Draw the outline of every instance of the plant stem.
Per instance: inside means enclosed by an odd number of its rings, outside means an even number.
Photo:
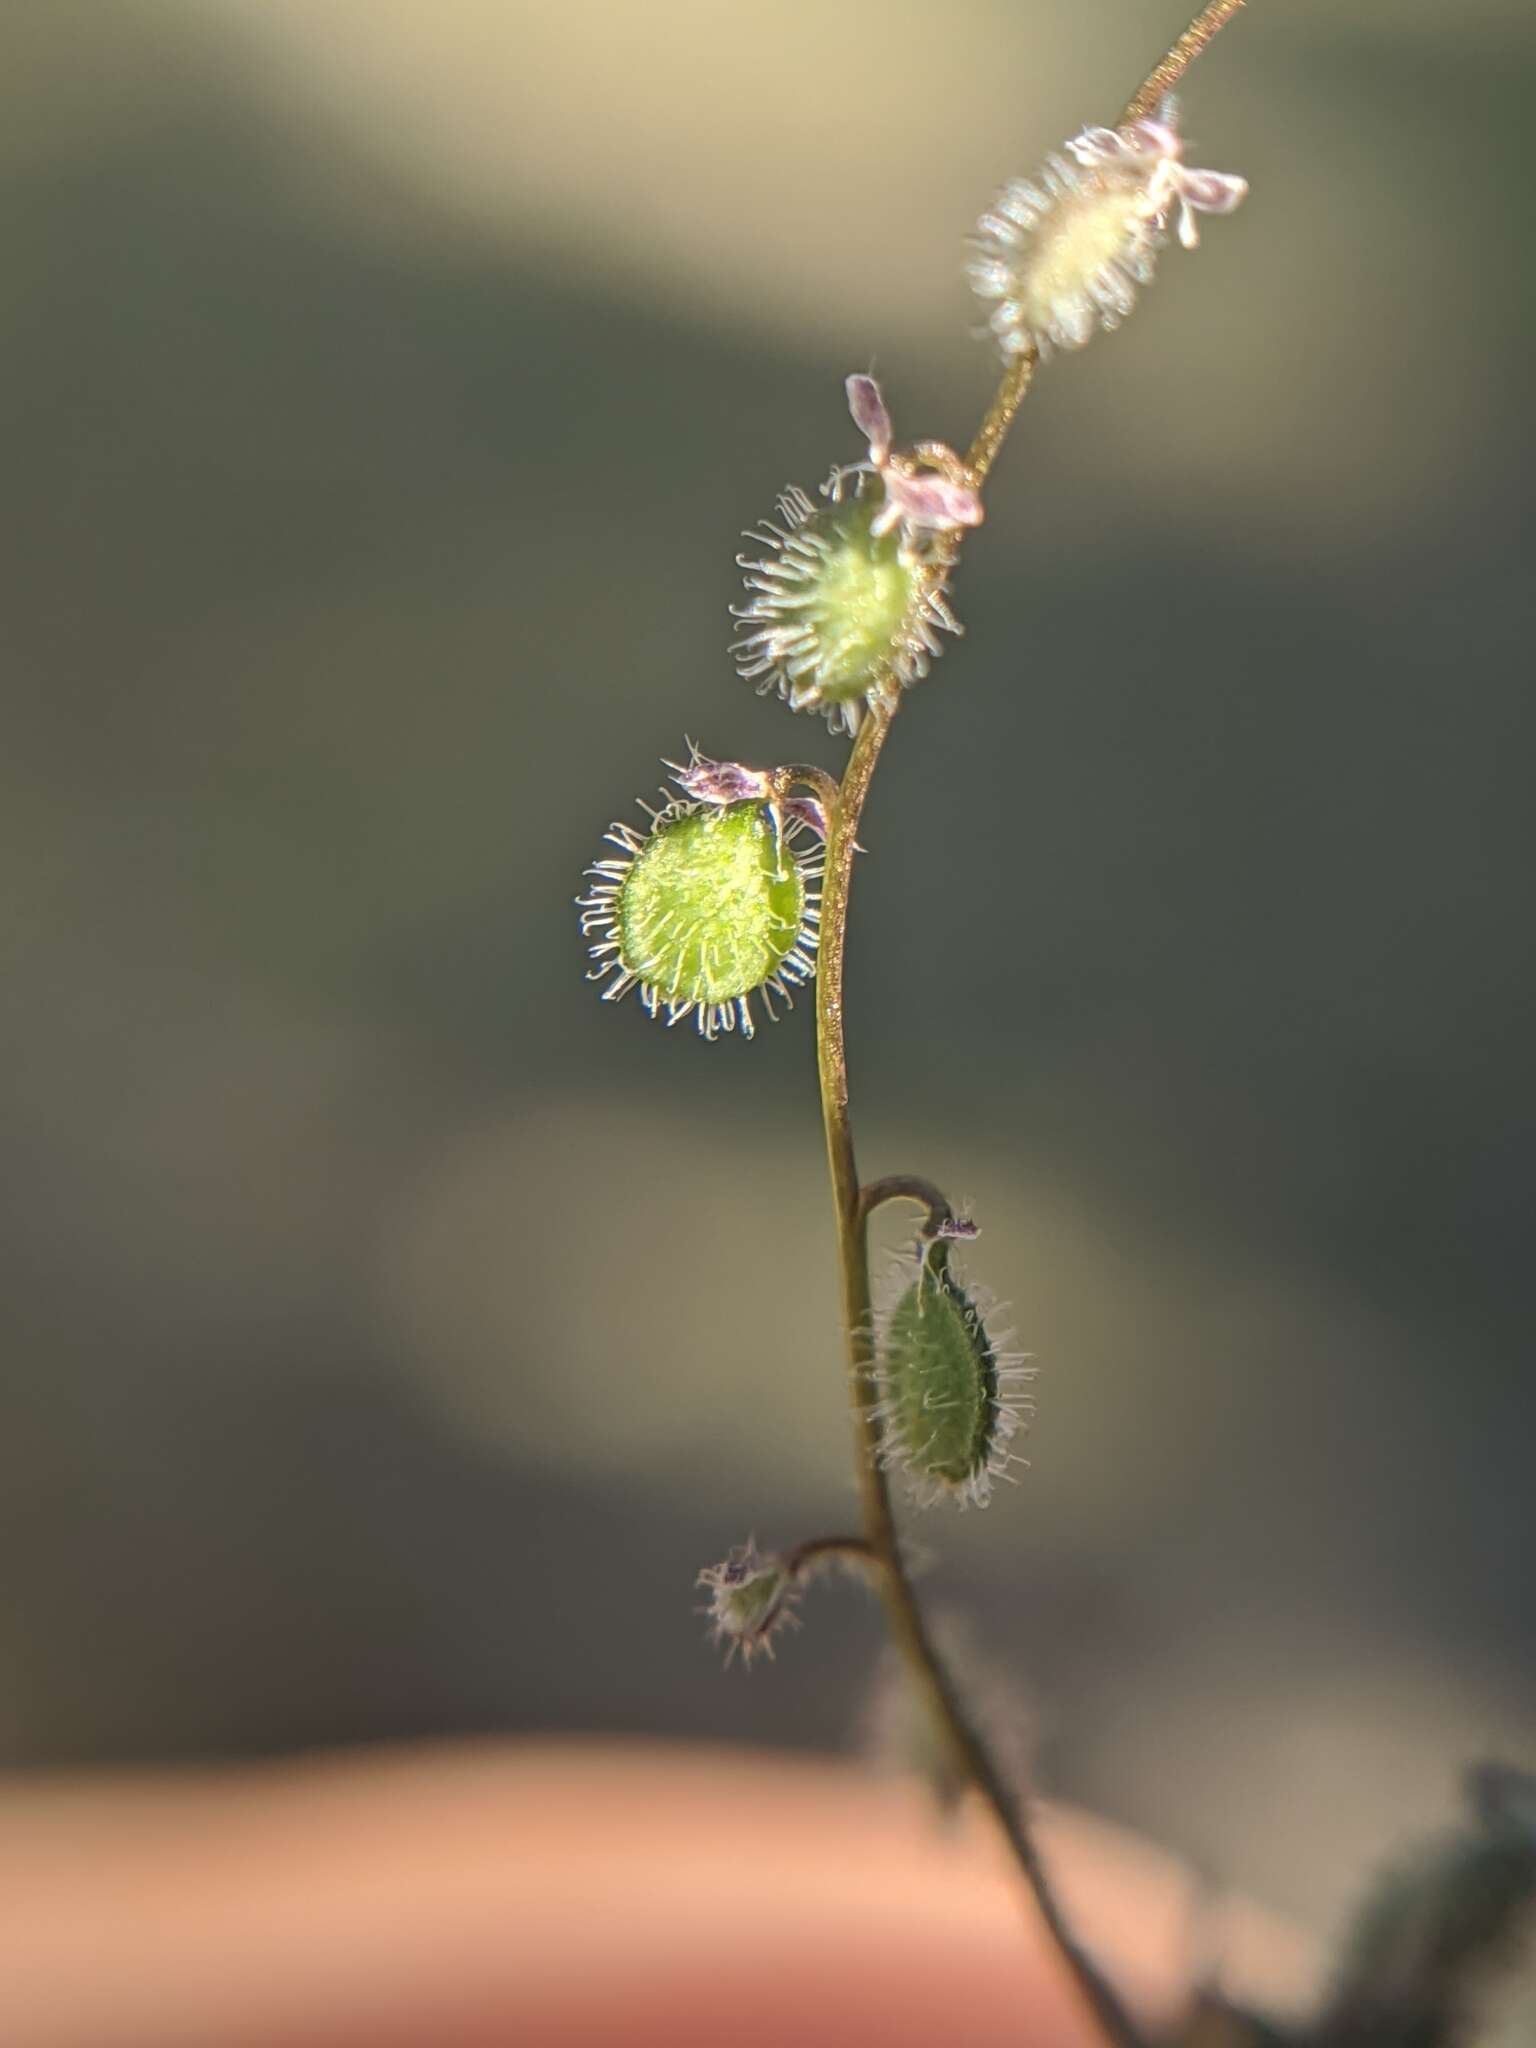
[[[919,1176],[902,1174],[888,1176],[863,1186],[860,1192],[860,1220],[866,1223],[877,1208],[895,1200],[908,1200],[926,1209],[925,1227],[927,1236],[936,1236],[944,1226],[953,1223],[953,1210],[937,1185]]]
[[[818,766],[798,763],[789,765],[775,772],[785,792],[798,785],[812,789],[829,812],[838,800],[839,786],[836,778]]]
[[[850,1119],[845,1028],[844,974],[848,912],[856,836],[870,784],[900,698],[875,691],[829,812],[817,977],[817,1051],[821,1103],[834,1201],[849,1379],[867,1553],[880,1567],[879,1582],[890,1630],[910,1675],[960,1766],[992,1811],[1056,1946],[1107,2039],[1118,2048],[1143,2048],[1140,2032],[1115,1990],[1077,1941],[1056,1899],[1020,1800],[993,1761],[929,1635],[903,1555],[879,1448],[868,1246],[868,1215],[883,1201],[904,1196],[929,1204],[930,1220],[950,1214],[938,1190],[912,1176],[895,1176],[860,1188]],[[1211,0],[1144,82],[1122,116],[1122,126],[1151,113],[1245,0]],[[1009,362],[967,454],[965,466],[976,489],[984,484],[1033,379],[1039,357],[1031,349]]]
[[[971,1722],[929,1635],[901,1548],[878,1442],[866,1209],[858,1177],[850,1117],[845,1033],[844,976],[846,933],[855,839],[864,803],[895,710],[883,706],[872,711],[861,726],[829,822],[817,983],[818,1073],[836,1219],[851,1402],[856,1432],[865,1539],[880,1568],[880,1588],[892,1637],[960,1767],[993,1810],[1052,1938],[1108,2038],[1120,2048],[1140,2048],[1140,2036],[1114,1991],[1076,1941],[1057,1903],[1020,1805]]]
[[[854,1417],[865,1539],[880,1567],[879,1584],[892,1637],[961,1770],[975,1784],[1001,1827],[1047,1928],[1108,2039],[1119,2048],[1140,2048],[1140,2036],[1118,1996],[1080,1946],[1063,1916],[1014,1790],[1008,1786],[971,1721],[928,1633],[899,1542],[886,1475],[880,1463],[868,1251],[866,1196],[859,1183],[849,1110],[844,993],[845,946],[855,838],[867,792],[895,710],[883,705],[871,711],[860,728],[829,823],[817,981],[817,1045],[821,1102],[834,1198],[847,1347],[850,1401]]]
[[[1161,101],[1180,81],[1195,59],[1244,4],[1244,0],[1211,0],[1149,76],[1129,103],[1122,119],[1122,126],[1154,114]]]
[[[855,1567],[878,1567],[880,1563],[864,1536],[836,1535],[807,1539],[783,1555],[783,1566],[792,1579],[800,1579],[806,1571],[826,1562],[836,1561]]]
[[[860,1191],[849,1115],[844,1013],[844,969],[849,897],[858,826],[868,788],[895,710],[881,703],[864,719],[847,764],[836,801],[830,806],[823,881],[816,987],[818,1076],[836,1219],[843,1288],[844,1325],[848,1334],[855,1395],[867,1410],[875,1401],[863,1369],[868,1363],[871,1308],[860,1204]],[[874,1496],[866,1486],[865,1503],[869,1535],[883,1555],[892,1534],[888,1503],[868,1522]],[[884,1545],[877,1540],[875,1522],[885,1531]],[[883,1483],[874,1491],[884,1497]]]
[[[1013,359],[1000,382],[966,457],[966,466],[975,487],[979,489],[984,482],[1029,388],[1038,362],[1038,354],[1032,347]]]

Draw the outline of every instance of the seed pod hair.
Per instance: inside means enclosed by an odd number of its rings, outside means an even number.
[[[1022,1390],[1035,1375],[1024,1354],[1005,1351],[986,1323],[992,1304],[966,1285],[953,1268],[948,1240],[920,1239],[915,1274],[909,1262],[900,1268],[897,1294],[880,1328],[876,1374],[880,1390],[881,1460],[904,1469],[921,1504],[949,1497],[963,1505],[986,1505],[995,1480],[1017,1459],[1009,1447],[1034,1403]]]
[[[804,819],[792,809],[756,798],[727,803],[673,802],[652,813],[647,833],[619,821],[605,835],[618,854],[588,868],[594,886],[577,901],[593,964],[589,979],[608,979],[604,1000],[617,1000],[634,988],[651,1016],[664,1012],[669,1026],[692,1014],[705,1038],[739,1028],[745,1038],[754,1035],[751,995],[757,994],[771,1020],[775,996],[790,1005],[790,988],[813,977],[818,934],[820,861]]]

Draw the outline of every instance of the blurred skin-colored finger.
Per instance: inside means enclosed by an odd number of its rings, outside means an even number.
[[[23,2048],[592,2048],[785,2047],[931,2048],[936,2039],[980,2047],[1090,2048],[1095,2034],[1027,1910],[989,1828],[939,1831],[919,1790],[880,1784],[838,1766],[640,1747],[613,1749],[553,1743],[413,1752],[212,1774],[15,1787],[0,1797],[0,2040]],[[1189,1960],[1189,1882],[1168,1859],[1083,1820],[1051,1817],[1048,1845],[1085,1934],[1147,2010],[1171,2010]],[[1231,1923],[1231,1945],[1279,1986],[1305,1966],[1298,1948],[1251,1916]]]

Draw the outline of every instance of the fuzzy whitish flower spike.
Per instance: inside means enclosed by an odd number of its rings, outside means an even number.
[[[988,327],[1006,357],[1084,346],[1098,328],[1113,329],[1133,310],[1138,288],[1151,282],[1157,256],[1175,215],[1180,243],[1188,249],[1198,245],[1196,213],[1231,214],[1249,190],[1243,177],[1185,166],[1171,101],[1158,119],[1140,119],[1118,130],[1088,127],[1049,157],[1035,178],[1009,181],[980,221],[968,274],[974,291],[990,307]]]
[[[940,634],[961,632],[945,594],[963,531],[982,520],[981,499],[960,458],[941,442],[921,442],[908,451],[893,450],[889,414],[874,379],[860,375],[846,380],[850,410],[869,447],[866,460],[833,470],[817,503],[793,485],[777,499],[777,518],[746,534],[764,553],[736,558],[745,575],[747,602],[731,609],[743,632],[730,648],[740,675],[764,694],[773,689],[794,709],[821,712],[834,729],[856,733],[866,702],[890,697],[924,677],[942,645]]]
[[[651,813],[648,832],[619,821],[606,834],[618,857],[600,860],[587,870],[594,886],[577,901],[593,964],[588,978],[608,980],[604,999],[617,1000],[634,988],[652,1017],[664,1011],[669,1025],[692,1014],[706,1039],[737,1028],[748,1038],[755,1032],[750,998],[756,993],[770,1019],[775,996],[790,1006],[790,988],[813,977],[819,928],[820,847],[799,845],[811,837],[801,817],[764,796],[719,802],[673,802]]]
[[[921,1505],[948,1498],[965,1505],[985,1506],[993,1485],[1018,1459],[1010,1447],[1034,1404],[1023,1389],[1036,1375],[1025,1354],[1006,1351],[1007,1336],[988,1328],[994,1304],[978,1290],[968,1287],[951,1265],[949,1236],[920,1238],[914,1276],[910,1260],[898,1267],[898,1292],[880,1328],[875,1376],[882,1397],[877,1407],[883,1463],[905,1470]]]

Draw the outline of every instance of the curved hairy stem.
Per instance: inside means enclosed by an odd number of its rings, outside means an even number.
[[[888,1176],[862,1187],[859,1200],[860,1221],[866,1223],[876,1209],[896,1200],[910,1200],[926,1210],[925,1227],[927,1235],[936,1236],[953,1221],[953,1212],[947,1200],[935,1184],[919,1176],[902,1174]]]
[[[816,765],[797,763],[791,764],[776,772],[785,789],[801,786],[811,789],[829,810],[838,802],[839,783],[829,772]]]
[[[1114,1989],[1076,1939],[1060,1907],[1019,1801],[989,1753],[931,1639],[902,1552],[885,1474],[880,1462],[868,1248],[868,1216],[884,1201],[906,1197],[926,1206],[933,1226],[952,1220],[947,1203],[933,1184],[902,1174],[860,1188],[851,1127],[845,1031],[844,967],[850,891],[857,832],[870,783],[897,708],[898,696],[875,693],[875,706],[863,721],[834,801],[829,803],[817,984],[817,1042],[820,1094],[834,1201],[850,1394],[867,1553],[879,1567],[879,1584],[893,1640],[958,1765],[984,1799],[1004,1834],[1047,1929],[1107,2039],[1118,2048],[1142,2048],[1140,2032]],[[985,482],[1032,381],[1038,358],[1029,350],[1008,365],[964,461],[970,480],[978,491]],[[1126,123],[1151,113],[1244,0],[1212,0],[1144,82],[1121,119]]]
[[[850,1535],[836,1535],[807,1539],[783,1554],[783,1567],[791,1578],[799,1579],[808,1569],[829,1562],[840,1562],[854,1568],[878,1566],[879,1562],[865,1537]]]

